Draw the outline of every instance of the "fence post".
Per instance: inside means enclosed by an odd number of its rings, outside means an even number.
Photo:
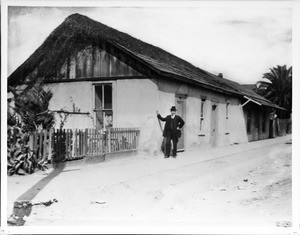
[[[79,130],[80,142],[80,157],[84,156],[83,155],[83,133],[82,129]]]
[[[89,156],[90,156],[90,129],[86,129],[86,139],[87,139],[86,143],[87,141],[86,146],[86,155]]]
[[[72,136],[72,158],[74,158],[75,154],[75,150],[77,146],[77,144],[75,142],[76,136],[77,138],[76,133],[77,135],[76,128]]]
[[[100,151],[100,147],[98,146],[100,146],[99,135],[99,131],[100,130],[96,129],[96,155],[98,155]]]
[[[82,154],[85,158],[86,154],[86,129],[84,130],[82,130],[83,138],[83,150]]]
[[[52,133],[53,129],[50,129],[49,133],[49,137],[48,146],[49,146],[48,151],[48,161],[51,161],[52,153]]]
[[[140,128],[138,128],[137,131],[137,139],[136,148],[138,151],[139,144],[140,130]]]
[[[90,132],[91,136],[90,134],[91,138],[90,145],[91,143],[90,147],[91,146],[90,148],[91,152],[91,156],[94,156],[94,151],[95,153],[94,148],[94,129],[91,129],[91,134]]]
[[[68,129],[68,158],[70,158],[72,154],[72,147],[73,145],[72,140],[73,136],[72,133],[72,129]]]
[[[106,140],[107,144],[107,152],[110,153],[111,151],[111,128],[108,128],[107,137],[107,142]]]
[[[81,155],[81,131],[82,130],[78,129],[78,148],[76,157],[77,157]]]

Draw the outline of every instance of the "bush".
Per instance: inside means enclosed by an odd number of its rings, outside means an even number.
[[[51,91],[46,89],[41,81],[38,81],[33,84],[27,86],[21,93],[17,93],[15,87],[9,87],[10,91],[14,94],[14,107],[13,105],[14,114],[8,113],[8,117],[7,121],[8,127],[8,140],[7,144],[8,150],[7,156],[8,164],[8,175],[19,174],[20,169],[29,174],[34,172],[37,169],[46,169],[47,159],[43,159],[39,160],[36,152],[30,150],[28,143],[29,141],[29,133],[33,133],[40,128],[49,130],[54,124],[54,114],[48,109],[49,107],[50,101],[53,95]]]
[[[41,159],[39,162],[35,152],[30,149],[28,144],[29,138],[29,134],[23,130],[20,126],[16,125],[12,127],[10,125],[8,128],[8,141],[7,145],[8,149],[7,158],[7,167],[8,175],[19,174],[19,171],[22,170],[27,173],[31,174],[37,169],[43,170],[47,168],[46,163],[47,165],[47,159]]]
[[[21,121],[23,124],[23,129],[30,132],[34,132],[39,128],[46,129],[48,130],[53,127],[55,121],[53,112],[50,111],[49,108],[50,101],[53,95],[51,91],[44,88],[43,83],[39,82],[33,85],[30,89],[25,89],[22,93],[15,97],[15,105],[14,109],[16,113],[20,116]]]

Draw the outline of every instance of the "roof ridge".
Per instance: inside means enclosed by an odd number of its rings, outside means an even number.
[[[229,93],[240,97],[244,95],[245,91],[239,83],[224,78],[220,78],[213,74],[194,65],[189,62],[174,55],[157,46],[144,42],[139,39],[78,13],[70,14],[57,28],[52,31],[39,48],[35,50],[31,56],[8,77],[8,81],[9,85],[19,82],[24,82],[28,76],[33,76],[29,79],[34,79],[38,77],[51,79],[55,79],[58,71],[69,56],[78,51],[82,50],[88,44],[92,45],[101,41],[105,41],[116,47],[118,46],[128,51],[137,58],[141,60],[151,69],[155,71],[160,71],[165,77],[178,78],[183,79],[187,82],[196,82],[207,88],[216,89],[220,92]]]

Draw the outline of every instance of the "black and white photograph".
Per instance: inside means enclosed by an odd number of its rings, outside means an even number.
[[[27,232],[79,233],[91,231],[99,233],[199,233],[244,233],[295,234],[299,232],[299,214],[294,207],[298,202],[295,175],[299,177],[299,160],[295,160],[295,127],[299,113],[294,104],[294,35],[296,15],[300,8],[299,1],[127,1],[112,2],[104,1],[7,1],[1,3],[2,76],[1,83],[1,128],[1,172],[2,176],[1,233],[7,234]]]

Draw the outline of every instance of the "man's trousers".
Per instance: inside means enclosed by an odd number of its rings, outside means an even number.
[[[171,144],[171,139],[172,141],[173,147],[172,156],[176,156],[177,154],[177,146],[178,138],[176,137],[176,133],[174,132],[169,132],[171,133],[167,133],[166,142],[166,157],[169,157],[170,156]]]

